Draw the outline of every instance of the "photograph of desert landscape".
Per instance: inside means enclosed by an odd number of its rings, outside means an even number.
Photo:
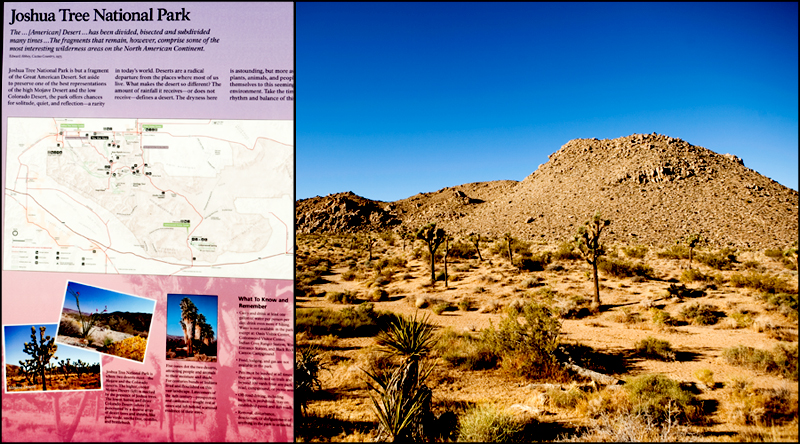
[[[74,347],[56,345],[54,335],[57,324],[36,324],[34,325],[7,325],[3,327],[5,367],[6,393],[18,392],[80,390],[98,390],[102,388],[100,354]]]
[[[155,308],[155,300],[124,294],[101,288],[70,281],[67,285],[58,331],[55,339],[57,343],[88,349],[106,354],[139,362],[144,362],[152,318]]]
[[[295,319],[295,440],[305,442],[600,442],[796,442],[798,438],[798,86],[797,3],[564,3],[296,4],[298,82]]]

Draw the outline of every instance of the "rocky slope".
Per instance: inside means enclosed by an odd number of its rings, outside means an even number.
[[[431,221],[458,235],[474,232],[496,237],[507,231],[523,239],[553,243],[568,239],[582,223],[598,210],[612,222],[605,239],[614,242],[666,245],[689,233],[702,231],[713,245],[746,248],[785,247],[798,239],[798,193],[746,167],[740,158],[727,154],[722,155],[679,139],[657,134],[636,134],[616,139],[575,139],[566,144],[523,181],[498,181],[466,184],[387,203],[362,198],[351,193],[342,193],[298,201],[296,208],[298,233],[378,231],[406,227],[411,231]]]

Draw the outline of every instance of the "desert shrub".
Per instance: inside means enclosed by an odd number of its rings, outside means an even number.
[[[668,341],[655,338],[648,336],[648,337],[636,343],[635,348],[636,352],[641,356],[653,359],[665,361],[674,361],[676,357],[675,351],[672,349],[671,345]]]
[[[578,260],[582,259],[579,253],[575,251],[573,243],[568,242],[562,242],[556,250],[556,251],[552,253],[552,260]]]
[[[700,289],[691,289],[682,284],[677,285],[673,283],[674,284],[670,284],[666,291],[669,296],[681,300],[685,298],[693,298],[700,297],[704,296],[705,292]]]
[[[754,324],[754,319],[751,312],[744,310],[736,310],[727,315],[727,316],[735,321],[735,328],[745,328],[749,327]]]
[[[759,298],[767,303],[768,308],[771,310],[777,310],[777,311],[791,320],[796,321],[798,318],[798,293],[762,293]]]
[[[548,379],[559,380],[564,378],[565,372],[558,363],[553,353],[559,344],[560,322],[549,307],[533,302],[528,302],[516,310],[509,310],[497,329],[491,327],[485,331],[486,339],[497,356],[501,357],[503,368],[513,374],[532,379]]]
[[[472,307],[472,301],[469,299],[462,299],[457,303],[457,307],[462,311],[469,311]]]
[[[374,305],[367,302],[354,307],[348,307],[338,311],[334,310],[313,308],[309,309],[298,309],[296,313],[295,328],[296,333],[304,332],[311,336],[318,336],[334,335],[340,337],[365,337],[374,336],[387,321],[387,313],[374,311]]]
[[[520,270],[527,271],[544,271],[547,265],[552,262],[552,255],[549,251],[545,251],[538,254],[534,254],[528,257],[520,257],[519,259],[515,259],[515,264]]]
[[[766,249],[764,252],[765,256],[769,257],[773,259],[780,260],[783,258],[784,254],[782,249]]]
[[[639,259],[643,259],[648,251],[647,247],[643,245],[637,245],[633,246],[626,246],[622,248],[623,252],[630,258]]]
[[[368,291],[367,295],[367,299],[372,302],[376,302],[383,301],[388,299],[388,292],[384,289],[379,287],[375,287]]]
[[[477,338],[469,333],[457,333],[451,328],[447,328],[440,333],[439,339],[434,349],[438,352],[440,358],[455,368],[462,370],[483,370],[495,368],[499,361],[499,357],[492,352],[487,342],[481,338]]]
[[[449,244],[449,251],[448,256],[457,259],[468,259],[478,256],[474,245],[469,243],[460,241],[457,241]]]
[[[126,358],[139,361],[143,361],[147,344],[147,340],[138,336],[133,336],[112,344],[106,348],[106,352],[109,354]]]
[[[669,326],[674,326],[676,322],[674,318],[667,312],[663,310],[653,307],[650,311],[652,317],[652,321],[655,325],[660,327]]]
[[[646,374],[627,380],[624,386],[629,395],[634,414],[647,414],[657,422],[662,424],[670,420],[669,415],[679,422],[692,422],[702,417],[702,410],[696,397],[689,391],[682,388],[678,382],[659,374]]]
[[[530,255],[530,243],[513,237],[511,239],[511,248],[513,256],[517,257]],[[490,251],[492,254],[499,255],[504,258],[508,259],[508,241],[504,240],[497,241],[492,244]]]
[[[763,389],[756,388],[747,380],[735,380],[730,384],[730,388],[726,398],[727,416],[730,422],[745,425],[772,425],[781,424],[797,418],[798,408],[798,400],[787,388]]]
[[[81,337],[81,333],[79,327],[74,323],[70,321],[65,319],[61,319],[59,324],[58,335],[61,335],[73,337]]]
[[[526,424],[517,419],[512,415],[495,406],[487,404],[482,404],[471,408],[459,418],[459,432],[457,441],[462,442],[519,442],[524,440],[523,434]]]
[[[579,295],[574,295],[562,300],[556,305],[555,312],[563,319],[579,319],[591,315],[591,300]]]
[[[733,264],[737,262],[735,250],[727,248],[715,252],[703,253],[699,253],[694,256],[697,261],[717,270],[728,270],[732,268]]]
[[[773,350],[772,353],[778,372],[783,376],[789,379],[796,381],[798,380],[798,346],[796,342],[795,344],[777,344]]]
[[[691,423],[702,419],[702,410],[700,402],[691,392],[681,387],[679,383],[665,376],[656,374],[646,374],[627,379],[625,385],[620,389],[611,390],[607,388],[588,395],[584,401],[578,403],[576,410],[580,413],[592,418],[604,418],[637,417],[645,420],[647,426],[655,432],[659,432],[662,427],[669,427],[678,423]]]
[[[579,388],[576,384],[571,384],[567,390],[563,390],[559,387],[552,387],[546,391],[546,396],[548,405],[562,409],[575,409],[579,403],[587,397],[586,393]]]
[[[396,269],[402,269],[406,267],[407,265],[407,261],[405,258],[398,256],[393,256],[388,259],[388,266],[392,267]]]
[[[313,270],[298,270],[296,273],[296,281],[300,284],[304,286],[311,286],[319,284],[323,284],[328,281],[319,273]]]
[[[621,311],[617,312],[612,316],[612,320],[619,323],[628,324],[634,324],[643,322],[642,318],[638,312],[634,312],[628,307],[623,307]]]
[[[332,291],[326,292],[326,298],[329,302],[343,304],[352,304],[356,303],[357,299],[357,294],[353,292],[347,290],[342,292]]]
[[[432,307],[431,309],[436,315],[440,315],[445,311],[449,310],[453,307],[450,303],[446,302],[441,302]]]
[[[785,280],[778,276],[765,273],[761,273],[751,270],[745,275],[738,273],[732,274],[729,280],[731,285],[739,288],[744,287],[772,294],[779,293],[797,293],[797,291],[792,289]]]
[[[719,316],[714,306],[706,304],[695,303],[683,308],[680,314],[693,324],[700,325],[712,325],[718,323]]]
[[[357,277],[357,272],[354,270],[350,269],[343,272],[341,276],[344,281],[352,281],[356,279]]]
[[[715,384],[714,379],[714,375],[712,371],[708,369],[700,369],[695,372],[695,377],[703,384],[710,388],[714,388]]]
[[[680,278],[680,282],[690,283],[695,281],[708,282],[714,282],[720,284],[722,283],[723,279],[720,274],[714,275],[709,274],[705,274],[696,268],[690,268],[682,271]]]
[[[798,373],[797,369],[798,361],[798,351],[797,344],[791,345],[778,344],[772,352],[741,345],[730,348],[723,351],[723,357],[729,364],[747,367],[761,372],[777,374],[790,379],[797,381]]]
[[[380,233],[379,234],[379,238],[389,246],[393,246],[395,242],[395,235],[393,232],[389,231],[384,231]]]
[[[689,248],[684,245],[676,244],[662,251],[656,252],[657,258],[678,259],[689,259]]]
[[[643,263],[635,263],[623,260],[611,260],[600,258],[598,261],[598,270],[607,275],[619,278],[636,276],[649,277],[653,277],[653,268]]]
[[[536,277],[530,277],[521,282],[520,287],[524,289],[529,289],[535,287],[537,287],[543,285],[542,283],[543,279]]]

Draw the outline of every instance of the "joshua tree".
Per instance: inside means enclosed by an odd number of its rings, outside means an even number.
[[[506,241],[508,254],[509,258],[509,260],[513,265],[513,251],[512,246],[513,238],[511,234],[506,232],[503,236]]]
[[[439,246],[443,241],[446,234],[443,228],[436,228],[436,223],[429,223],[420,229],[416,234],[416,238],[425,241],[428,246],[430,255],[431,277],[431,285],[435,286],[435,253]]]
[[[610,224],[610,220],[603,219],[598,211],[592,218],[579,227],[576,235],[573,239],[573,243],[583,258],[592,266],[595,291],[594,292],[594,299],[592,303],[592,310],[596,312],[599,311],[600,305],[599,289],[598,270],[598,259],[605,254],[605,247],[599,241],[602,229]]]
[[[474,244],[475,247],[480,261],[482,261],[482,257],[480,251],[479,244],[481,240],[481,238],[480,234],[476,233],[471,233],[468,238],[471,243]]]
[[[184,333],[184,340],[187,346],[187,354],[191,356],[194,354],[193,340],[195,335],[195,327],[197,323],[198,315],[198,310],[194,303],[189,298],[185,297],[180,301],[180,306],[182,313],[180,322]]]
[[[368,261],[371,261],[373,257],[372,254],[372,248],[375,244],[376,242],[376,238],[370,233],[369,233],[365,236],[365,240],[367,247],[369,255],[368,257]]]
[[[689,269],[692,269],[693,249],[706,242],[706,241],[700,233],[694,233],[685,237],[683,240],[689,248]]]
[[[449,287],[448,286],[447,260],[449,252],[449,245],[450,237],[449,235],[445,235],[444,246],[444,253],[443,257],[444,269],[444,276],[445,288]]]
[[[43,391],[47,391],[46,370],[51,358],[58,359],[54,355],[58,347],[54,344],[55,339],[45,335],[46,326],[39,326],[39,339],[37,340],[35,327],[31,325],[31,342],[24,343],[24,352],[33,357],[24,361],[19,361],[22,369],[28,379],[30,374],[33,380],[32,382],[36,383],[37,378],[41,379],[42,387]]]

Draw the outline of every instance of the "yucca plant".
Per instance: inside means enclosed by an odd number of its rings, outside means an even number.
[[[432,391],[424,383],[434,368],[434,363],[426,366],[423,359],[428,355],[436,341],[433,335],[433,327],[426,316],[419,320],[416,314],[411,318],[395,315],[376,338],[381,350],[393,356],[403,356],[403,363],[393,371],[385,371],[372,368],[371,371],[363,370],[370,379],[367,383],[369,395],[375,408],[379,421],[378,439],[392,442],[428,440],[426,426],[431,417],[431,408]]]
[[[398,315],[394,315],[389,321],[387,327],[378,334],[376,340],[382,351],[389,353],[391,355],[399,355],[407,357],[417,356],[422,357],[427,355],[435,343],[433,332],[434,327],[428,322],[429,316],[424,316],[418,320],[416,312],[413,318],[408,318]]]
[[[295,376],[295,396],[301,413],[305,413],[308,401],[312,393],[321,388],[319,377],[319,371],[324,368],[320,361],[319,351],[319,347],[313,345],[298,349],[295,361],[295,368],[294,372]]]

